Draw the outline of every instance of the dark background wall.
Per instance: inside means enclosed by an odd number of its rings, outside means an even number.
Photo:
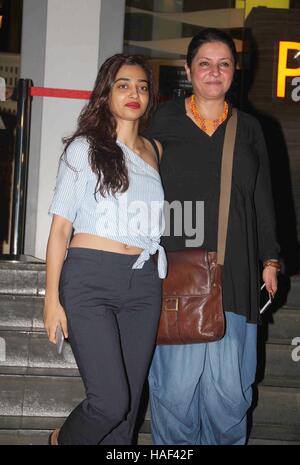
[[[0,109],[1,124],[0,131],[0,254],[2,250],[3,243],[8,241],[9,235],[9,216],[11,200],[11,186],[13,166],[13,155],[15,139],[16,114],[8,110]],[[0,66],[0,76],[3,68],[7,67],[7,62],[4,58],[5,54],[19,54],[21,46],[22,12],[23,0],[0,0],[0,14],[3,18],[0,30]],[[6,85],[12,85],[8,79]]]
[[[0,30],[0,52],[20,53],[21,41],[22,13],[23,0],[0,0],[0,12],[3,17],[3,22],[2,27]]]
[[[280,245],[289,271],[293,273],[299,270],[299,253],[298,244],[300,237],[300,102],[294,102],[291,97],[291,79],[287,79],[286,98],[276,98],[276,91],[278,54],[278,44],[280,40],[300,42],[300,9],[292,10],[261,8],[254,8],[248,17],[245,24],[245,43],[246,49],[244,75],[244,96],[248,95],[248,101],[245,97],[244,106],[248,111],[256,114],[262,125],[269,152],[273,187]],[[300,67],[300,59],[295,67]]]

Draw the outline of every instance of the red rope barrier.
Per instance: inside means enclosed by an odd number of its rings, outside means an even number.
[[[91,91],[85,91],[65,89],[52,88],[36,87],[31,87],[30,90],[30,95],[33,96],[54,97],[57,98],[65,98],[78,99],[89,100],[91,93]]]

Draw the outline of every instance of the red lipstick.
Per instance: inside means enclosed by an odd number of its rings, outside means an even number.
[[[137,102],[130,102],[125,105],[125,106],[133,109],[138,109],[140,108],[140,104]]]

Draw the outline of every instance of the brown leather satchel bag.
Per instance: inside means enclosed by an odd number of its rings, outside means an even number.
[[[168,274],[163,283],[163,293],[162,308],[157,339],[157,344],[182,344],[208,342],[219,340],[223,337],[225,330],[225,323],[222,302],[222,289],[221,278],[224,261],[228,222],[232,177],[233,154],[235,141],[237,122],[237,110],[233,109],[232,114],[227,123],[222,156],[221,179],[218,225],[218,241],[217,252],[210,252],[201,248],[188,248],[182,251],[168,252]]]

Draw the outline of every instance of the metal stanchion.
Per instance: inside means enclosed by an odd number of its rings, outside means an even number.
[[[14,154],[14,172],[13,195],[12,212],[10,242],[10,254],[6,254],[0,255],[0,261],[20,262],[18,261],[34,262],[39,260],[29,256],[24,255],[25,224],[26,214],[27,185],[28,177],[29,153],[30,132],[31,110],[31,104],[32,98],[30,95],[30,89],[32,85],[32,81],[28,79],[20,79],[18,83],[17,125],[16,128],[16,138]]]
[[[0,254],[0,261],[18,262],[23,261],[32,263],[44,261],[31,256],[24,255],[25,225],[26,215],[27,185],[28,177],[29,155],[31,111],[32,96],[50,97],[79,99],[88,100],[91,94],[91,91],[37,87],[34,87],[31,79],[20,79],[18,83],[17,127],[16,128],[16,140],[14,154],[14,173],[13,198],[10,243],[10,254]]]

